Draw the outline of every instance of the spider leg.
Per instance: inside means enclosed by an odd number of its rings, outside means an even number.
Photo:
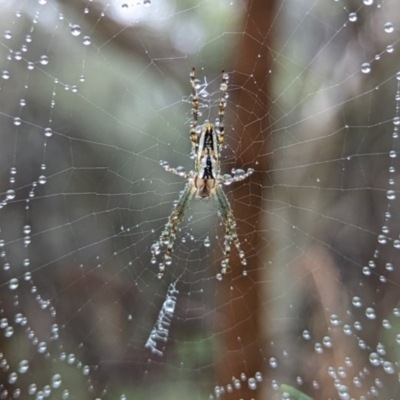
[[[220,86],[221,96],[220,94],[219,109],[218,118],[216,123],[218,131],[218,143],[221,147],[224,141],[224,129],[225,131],[224,122],[224,118],[226,103],[226,99],[227,95],[226,92],[228,88],[228,80],[229,78],[227,73],[223,70],[222,71],[222,82]]]
[[[197,130],[198,118],[198,108],[199,104],[197,90],[196,91],[195,74],[195,69],[194,67],[190,73],[190,79],[192,90],[192,109],[193,121],[191,122],[190,131],[190,136],[192,143],[192,151],[193,155],[197,153],[198,145],[198,136],[196,130]]]
[[[189,202],[193,194],[193,184],[190,180],[186,185],[173,209],[173,210],[163,231],[160,236],[158,242],[154,243],[151,248],[152,258],[152,263],[156,263],[156,256],[160,251],[160,246],[166,244],[167,248],[164,255],[163,261],[159,265],[159,271],[158,278],[161,279],[165,271],[166,266],[172,263],[171,257],[173,246],[175,241],[178,228],[182,221]]]
[[[216,198],[221,219],[225,227],[224,252],[224,258],[221,263],[221,271],[224,275],[227,271],[229,266],[229,257],[231,250],[231,246],[233,242],[239,254],[240,259],[243,266],[247,265],[244,252],[241,248],[236,228],[236,223],[231,207],[222,187],[217,186],[216,191]]]

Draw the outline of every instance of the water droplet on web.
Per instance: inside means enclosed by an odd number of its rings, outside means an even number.
[[[396,198],[396,194],[394,190],[388,190],[386,194],[387,199],[390,200],[395,200]]]
[[[386,373],[389,374],[394,374],[395,370],[393,364],[391,362],[387,361],[386,360],[383,364],[383,368]]]
[[[143,2],[144,6],[148,7],[151,6],[151,0],[144,0]]]
[[[6,30],[5,32],[4,30],[4,34],[3,36],[7,39],[11,39],[12,37],[12,32],[8,30]]]
[[[21,122],[21,118],[17,117],[15,117],[13,121],[14,125],[18,126],[21,125],[22,121]]]
[[[394,46],[392,45],[388,45],[386,48],[386,52],[389,53],[393,53],[394,49]]]
[[[330,323],[335,326],[336,326],[340,325],[340,321],[337,315],[336,314],[332,314],[330,317]]]
[[[230,185],[232,183],[233,179],[231,175],[229,174],[224,174],[223,177],[224,181],[222,182],[226,185]]]
[[[19,282],[17,278],[13,278],[9,281],[9,285],[8,286],[10,290],[16,290],[18,288],[19,284]]]
[[[332,346],[332,341],[330,337],[329,336],[325,336],[323,339],[323,345],[328,348],[331,348]]]
[[[33,70],[34,68],[34,63],[33,62],[29,62],[27,63],[27,67],[29,70]]]
[[[13,372],[9,374],[8,379],[8,383],[13,384],[17,381],[18,376],[16,372]]]
[[[46,55],[42,55],[40,58],[40,64],[45,65],[47,65],[49,61],[48,57]]]
[[[44,133],[46,137],[51,137],[53,133],[51,128],[50,127],[46,127],[48,128],[45,128]]]
[[[382,326],[386,329],[391,329],[392,327],[392,326],[389,320],[385,319],[382,322]]]
[[[353,22],[357,21],[357,14],[354,12],[353,12],[349,14],[349,21]]]
[[[387,22],[384,26],[384,31],[388,33],[392,33],[394,31],[394,27],[392,23],[391,22]]]
[[[26,100],[24,99],[20,99],[20,103],[19,101],[20,106],[22,106],[22,107],[26,105]]]
[[[29,368],[29,364],[27,360],[23,360],[19,362],[18,368],[18,372],[22,374],[27,372]]]
[[[248,386],[250,390],[256,390],[257,388],[257,380],[256,382],[255,378],[249,378],[248,381]]]
[[[62,382],[61,376],[60,374],[56,374],[52,376],[51,382],[51,386],[54,388],[58,388],[60,387]]]
[[[83,39],[83,44],[86,45],[86,46],[91,44],[91,40],[90,36],[84,36]]]
[[[368,6],[373,4],[373,0],[363,0],[364,5],[367,5]]]
[[[28,392],[30,395],[34,395],[35,394],[37,389],[37,385],[35,383],[31,383],[33,384],[30,384],[28,388]]]
[[[394,270],[393,265],[392,263],[386,263],[385,267],[386,269],[387,270],[391,272]]]
[[[310,332],[308,330],[304,330],[302,333],[303,338],[306,340],[310,340],[311,338]]]
[[[232,174],[233,173],[235,178],[240,179],[244,179],[246,175],[244,170],[242,169],[237,169],[233,172],[232,170]]]
[[[2,73],[2,78],[6,80],[10,78],[10,76],[9,71],[5,70],[3,70]]]
[[[376,319],[376,316],[374,308],[370,307],[367,307],[365,313],[365,314],[369,320],[370,318],[371,320]]]
[[[47,179],[44,175],[40,175],[42,176],[39,176],[38,181],[40,184],[45,184],[47,180]]]
[[[322,354],[323,352],[323,348],[321,344],[320,343],[316,343],[314,346],[315,351],[319,354]]]
[[[204,246],[206,247],[210,247],[210,240],[208,236],[207,236],[204,241]]]
[[[381,244],[385,244],[387,243],[387,239],[385,235],[379,235],[378,238],[378,242]]]
[[[79,36],[81,33],[81,27],[79,25],[75,24],[71,26],[71,34],[74,36]]]
[[[7,189],[6,195],[6,199],[9,200],[13,200],[15,198],[16,194],[14,190],[13,189],[9,189],[8,191]]]
[[[31,226],[29,225],[25,225],[23,228],[23,232],[26,236],[27,235],[31,233]]]
[[[367,74],[371,72],[371,67],[369,63],[363,63],[361,66],[361,71],[365,74]]]
[[[396,249],[400,249],[400,240],[398,239],[397,239],[393,241],[393,245]]]
[[[186,172],[184,167],[182,166],[178,166],[176,169],[177,174],[180,176],[184,176]]]
[[[352,303],[354,307],[361,307],[362,305],[362,303],[360,297],[356,296],[354,296],[352,300]]]

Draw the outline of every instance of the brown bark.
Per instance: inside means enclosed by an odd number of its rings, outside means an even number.
[[[222,319],[221,339],[222,343],[221,356],[217,373],[217,381],[222,387],[232,383],[232,378],[240,378],[244,372],[247,379],[255,376],[256,372],[262,372],[262,364],[269,355],[262,336],[266,334],[263,326],[268,315],[262,301],[266,294],[265,289],[259,282],[266,282],[263,270],[265,264],[267,242],[265,224],[264,189],[268,184],[268,143],[269,133],[267,129],[269,122],[268,115],[269,105],[269,70],[271,63],[270,47],[273,36],[270,31],[274,5],[274,1],[255,0],[249,2],[248,9],[244,16],[243,36],[238,48],[232,83],[240,86],[241,90],[232,93],[229,101],[237,107],[237,118],[234,122],[234,131],[228,135],[227,140],[236,133],[235,141],[241,142],[236,157],[240,164],[232,167],[255,168],[255,173],[249,178],[250,182],[242,185],[238,184],[234,188],[233,210],[238,222],[238,230],[248,261],[247,276],[242,276],[243,269],[238,256],[231,260],[232,273],[226,276],[220,294],[219,302]],[[241,380],[241,389],[235,389],[230,393],[225,393],[224,399],[249,399],[259,397],[259,388],[252,390],[246,381]],[[264,322],[261,324],[261,313]],[[263,374],[264,381],[267,377]]]

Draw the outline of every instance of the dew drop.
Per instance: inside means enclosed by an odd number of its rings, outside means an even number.
[[[348,16],[350,22],[354,22],[357,21],[357,14],[354,12],[353,12],[349,14],[349,18]]]
[[[9,39],[13,38],[12,37],[12,32],[10,30],[6,30],[5,32],[4,30],[4,38]]]
[[[45,184],[47,180],[47,179],[44,175],[40,175],[42,176],[39,176],[38,181],[40,184]]]
[[[48,128],[45,128],[44,133],[46,137],[51,137],[53,133],[52,129],[50,127],[46,127]]]
[[[176,169],[178,175],[180,176],[184,176],[186,172],[184,167],[182,166],[178,166]]]
[[[248,381],[248,386],[250,390],[256,390],[257,388],[257,382],[255,378],[249,378]]]
[[[21,122],[21,118],[17,117],[15,117],[13,121],[14,125],[18,126],[21,125],[22,121]]]
[[[361,66],[361,71],[365,74],[367,74],[371,72],[371,67],[369,63],[363,63]]]
[[[363,0],[364,5],[367,5],[368,6],[373,4],[373,0]]]
[[[384,26],[384,31],[388,33],[392,33],[394,31],[394,27],[392,23],[391,22],[387,22]]]
[[[23,232],[26,236],[27,235],[31,233],[31,226],[29,225],[25,225],[23,228]]]
[[[6,329],[5,327],[4,336],[8,338],[13,336],[14,330],[12,326],[8,326]]]
[[[10,78],[10,74],[9,71],[5,70],[3,70],[2,73],[2,78],[6,80]]]
[[[376,316],[374,308],[370,307],[368,307],[367,309],[366,307],[366,311],[365,313],[367,317],[367,318],[371,320],[376,319]]]
[[[389,53],[393,53],[394,51],[394,46],[392,45],[388,45],[386,48],[386,52]]]
[[[397,239],[393,241],[393,244],[394,248],[399,249],[400,249],[400,240],[398,239]]]
[[[386,194],[387,199],[390,200],[395,200],[396,198],[396,194],[394,190],[388,190]]]
[[[54,388],[58,388],[60,387],[62,382],[61,376],[60,374],[56,374],[52,376],[51,382],[51,386]]]
[[[45,65],[47,65],[49,61],[48,57],[46,55],[42,55],[40,58],[40,64]]]
[[[9,289],[12,290],[16,290],[18,288],[19,284],[19,282],[17,278],[12,278],[9,282]]]
[[[40,353],[44,353],[46,351],[47,347],[47,346],[46,342],[43,341],[38,344],[37,351]]]
[[[310,332],[308,330],[304,330],[302,334],[303,338],[306,340],[310,340],[311,338]]]
[[[352,303],[354,307],[361,307],[362,305],[362,303],[360,297],[354,296],[352,300]]]
[[[90,36],[84,36],[83,39],[83,44],[87,46],[91,44],[91,40]]]
[[[381,235],[378,236],[378,242],[381,244],[385,244],[387,243],[387,239],[386,236],[381,234]]]
[[[383,368],[386,373],[389,374],[394,374],[395,370],[394,371],[394,367],[392,363],[388,361],[385,361],[383,364]]]
[[[6,195],[6,199],[9,200],[13,200],[15,198],[16,194],[14,190],[13,189],[9,189],[8,191],[7,189]]]
[[[8,379],[8,383],[13,384],[17,381],[18,376],[16,372],[13,372],[9,374]]]
[[[27,360],[23,360],[19,362],[18,367],[18,372],[22,374],[27,372],[29,368],[29,364]]]
[[[207,236],[204,241],[204,246],[206,247],[210,247],[210,240],[208,236]]]
[[[79,36],[81,33],[81,27],[79,25],[75,24],[71,26],[71,34],[74,36]]]
[[[374,352],[371,352],[369,356],[369,360],[371,364],[371,365],[375,366],[379,366],[380,364],[380,359],[378,354]]]

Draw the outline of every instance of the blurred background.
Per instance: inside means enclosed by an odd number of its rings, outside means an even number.
[[[396,0],[319,1],[171,0],[112,1],[100,0],[4,0],[0,2],[0,258],[0,399],[294,399],[390,399],[399,397],[400,348],[399,261],[400,242],[398,165],[400,113],[400,16]],[[218,217],[215,202],[193,201],[178,232],[171,263],[161,281],[157,276],[163,250],[153,265],[150,246],[157,241],[186,180],[168,173],[159,165],[162,160],[190,171],[194,166],[190,154],[191,88],[188,74],[195,67],[200,100],[199,123],[217,118],[222,69],[229,73],[222,174],[230,173],[233,168],[254,168],[255,173],[244,181],[224,187],[236,218],[238,234],[249,265],[244,269],[234,248],[231,254],[231,271],[221,280],[217,279],[223,254],[224,228]]]

